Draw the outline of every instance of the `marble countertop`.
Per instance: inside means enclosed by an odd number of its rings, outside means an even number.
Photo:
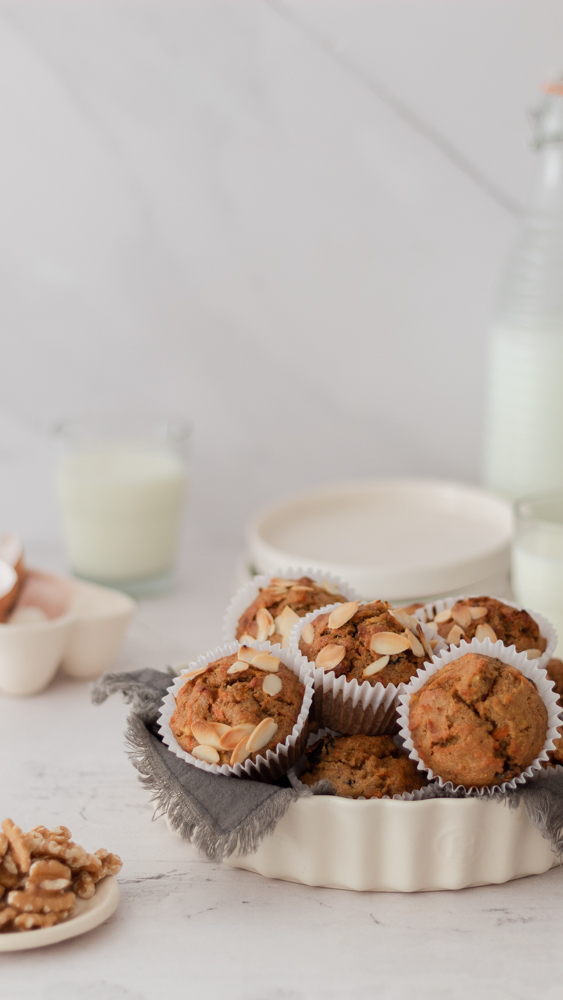
[[[16,1000],[149,1000],[176,995],[217,1000],[227,995],[235,1000],[407,1000],[470,1000],[477,994],[484,1000],[559,1000],[563,958],[560,947],[563,871],[559,869],[502,885],[433,893],[358,893],[280,882],[204,860],[194,849],[169,832],[163,820],[154,820],[150,801],[124,751],[123,733],[127,707],[117,695],[96,708],[90,702],[88,685],[59,676],[43,695],[22,700],[0,697],[0,723],[6,764],[2,779],[2,811],[24,827],[39,823],[68,825],[77,841],[93,851],[102,845],[122,855],[121,903],[110,920],[85,936],[49,948],[2,956],[2,996]],[[195,545],[176,593],[141,605],[117,664],[125,669],[143,665],[160,666],[216,644],[224,601],[232,582],[224,566],[222,594],[202,572],[203,552]],[[34,561],[57,568],[63,563],[55,548],[38,552]]]

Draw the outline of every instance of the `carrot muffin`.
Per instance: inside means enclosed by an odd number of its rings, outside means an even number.
[[[493,643],[499,639],[507,646],[515,645],[517,652],[528,651],[530,659],[539,657],[546,650],[547,640],[540,635],[539,627],[532,617],[525,611],[514,608],[492,597],[483,596],[467,598],[457,602],[453,607],[436,614],[433,623],[438,634],[450,645],[459,646],[461,639],[470,642],[474,637],[481,641],[488,637]]]
[[[261,589],[258,595],[249,607],[244,611],[239,620],[235,637],[243,642],[247,636],[262,642],[268,640],[273,644],[278,643],[285,647],[289,645],[289,633],[297,621],[312,611],[333,603],[346,601],[345,597],[336,591],[325,581],[319,583],[305,576],[295,580],[280,578],[272,578],[269,585]]]
[[[175,710],[170,721],[171,730],[182,748],[197,758],[213,764],[229,764],[242,763],[248,758],[255,761],[258,754],[264,756],[269,749],[273,749],[290,735],[300,713],[305,689],[295,674],[272,654],[241,645],[238,653],[218,659],[190,677],[178,692]]]
[[[354,798],[363,797],[367,798],[389,796],[417,790],[429,783],[422,772],[417,770],[416,763],[397,747],[390,736],[376,736],[358,735],[333,737],[328,735],[309,748],[306,753],[306,762],[299,780],[310,786],[323,779],[330,781],[338,796]]]
[[[547,664],[545,668],[549,678],[555,682],[554,691],[559,695],[558,706],[561,709],[563,705],[562,697],[563,693],[563,661],[558,658],[552,658]],[[542,768],[563,764],[563,743],[561,739],[563,732],[563,727],[558,727],[559,737],[554,741],[555,745],[555,749],[548,752],[549,760],[542,762]]]
[[[414,746],[424,764],[445,781],[451,781],[455,785],[482,787],[495,785],[510,780],[525,770],[540,753],[546,738],[548,718],[546,707],[534,684],[515,668],[495,658],[473,653],[469,653],[439,670],[410,699],[409,727]]]
[[[299,644],[300,651],[319,668],[334,672],[335,676],[346,675],[347,680],[355,679],[360,683],[367,680],[372,686],[379,682],[384,685],[406,683],[432,654],[425,641],[420,624],[402,609],[394,609],[385,601],[376,601],[360,606],[355,602],[348,602],[331,612],[322,614],[304,627]]]

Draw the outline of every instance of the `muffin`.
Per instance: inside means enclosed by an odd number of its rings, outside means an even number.
[[[321,780],[329,780],[338,796],[354,798],[368,798],[398,795],[420,789],[429,783],[423,773],[417,770],[415,762],[395,746],[392,738],[386,735],[378,736],[356,735],[335,737],[328,735],[309,748],[306,753],[306,762],[299,779],[309,787]]]
[[[348,602],[331,612],[321,614],[303,627],[298,649],[317,667],[332,672],[337,677],[345,675],[347,680],[368,681],[373,686],[379,682],[384,685],[406,683],[433,653],[427,648],[420,624],[402,609],[394,609],[385,601],[375,601],[361,606],[356,602]]]
[[[212,764],[233,764],[265,755],[269,749],[273,749],[291,734],[301,709],[305,689],[298,677],[274,655],[241,645],[238,653],[220,658],[191,676],[178,692],[175,709],[170,721],[170,728],[180,746],[195,757]]]
[[[561,697],[563,694],[563,661],[558,658],[552,658],[548,662],[545,668],[549,678],[554,681],[554,690],[559,696],[558,708],[563,708],[563,702]],[[563,734],[563,727],[558,727],[559,737],[554,740],[555,746],[554,750],[548,752],[548,761],[542,762],[542,767],[546,768],[552,766],[563,764],[563,744],[561,738]]]
[[[436,614],[433,623],[428,623],[447,644],[458,646],[463,638],[468,643],[474,638],[480,641],[488,638],[493,642],[500,640],[507,646],[515,645],[517,652],[528,651],[528,659],[539,658],[546,648],[548,642],[540,633],[539,626],[527,612],[510,606],[492,597],[483,596],[466,598],[457,602],[452,607]]]
[[[262,642],[269,640],[272,644],[279,643],[284,647],[288,646],[289,634],[295,623],[310,612],[330,604],[347,601],[345,597],[330,587],[326,581],[319,583],[305,575],[297,580],[293,580],[277,577],[272,578],[268,586],[260,589],[258,596],[239,618],[235,638],[243,642],[250,638]]]
[[[521,774],[541,752],[545,742],[548,725],[547,709],[534,684],[517,669],[495,658],[473,653],[468,653],[439,670],[410,698],[409,727],[413,744],[423,763],[445,782],[479,788],[500,784]]]

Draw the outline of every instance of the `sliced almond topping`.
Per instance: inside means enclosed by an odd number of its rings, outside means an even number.
[[[479,624],[476,629],[475,636],[479,641],[483,641],[484,639],[489,638],[493,642],[497,642],[497,636],[492,627],[488,624]]]
[[[221,760],[218,751],[213,746],[207,745],[197,745],[192,751],[192,755],[198,759],[214,765]]]
[[[408,614],[404,608],[393,608],[389,610],[392,615],[405,630],[409,629],[411,631],[417,627],[417,620]]]
[[[540,650],[536,649],[528,649],[526,652],[527,658],[530,660],[536,659],[540,657],[542,655]]]
[[[289,579],[277,577],[273,577],[270,581],[270,585],[284,589],[289,589],[298,583],[296,580]]]
[[[441,612],[435,615],[434,620],[438,625],[443,624],[449,622],[452,618],[452,614],[450,609],[446,609]]]
[[[386,655],[379,658],[367,666],[364,670],[362,675],[365,679],[377,673],[383,669],[388,665],[390,656]]]
[[[247,645],[252,643],[255,639],[254,637],[248,634],[243,634],[238,641],[243,645]]]
[[[274,619],[269,611],[265,608],[260,608],[256,615],[256,621],[258,629],[257,636],[257,642],[264,642],[274,633],[275,629]]]
[[[472,620],[478,620],[484,617],[488,614],[488,609],[485,607],[479,606],[475,606],[469,608]]]
[[[339,593],[338,588],[325,579],[324,579],[318,583],[319,587],[320,587],[327,592],[332,595],[338,595]]]
[[[283,686],[281,678],[273,674],[268,674],[264,679],[262,686],[264,692],[270,696],[275,696],[281,691]]]
[[[455,623],[450,630],[446,639],[447,642],[452,645],[459,645],[462,638],[464,638],[464,633],[462,629]]]
[[[227,674],[232,675],[237,674],[243,672],[248,669],[249,665],[246,661],[236,660],[227,670]]]
[[[247,748],[248,737],[246,734],[239,742],[233,750],[230,760],[230,765],[232,766],[237,763],[242,763],[247,759],[251,752]]]
[[[252,666],[262,670],[274,673],[278,671],[280,662],[280,659],[267,652],[256,653],[254,650],[254,657],[252,661]]]
[[[432,622],[427,623],[426,628],[430,631],[434,633],[437,633],[438,629],[438,624],[434,621],[430,621]]]
[[[275,620],[275,631],[279,633],[282,639],[281,643],[282,647],[287,647],[289,644],[289,635],[296,622],[300,621],[299,617],[293,609],[288,606],[287,605]]]
[[[414,655],[418,657],[421,657],[425,655],[425,651],[423,646],[417,637],[413,633],[408,627],[405,631],[405,634],[409,641],[411,649]]]
[[[471,624],[472,620],[470,609],[468,607],[460,605],[454,605],[451,610],[451,615],[454,622],[464,630],[468,628]]]
[[[374,652],[381,655],[397,655],[410,647],[410,641],[406,634],[401,634],[390,632],[378,632],[372,635],[370,642],[370,649]]]
[[[193,679],[198,676],[206,672],[209,666],[205,666],[194,670],[182,675],[182,681],[187,681]]]
[[[191,724],[192,733],[195,739],[201,744],[206,745],[220,749],[221,745],[220,741],[222,736],[232,728],[227,725],[219,723],[211,723],[205,720],[197,720]]]
[[[311,644],[314,640],[315,634],[314,628],[312,623],[307,623],[304,627],[302,631],[301,636],[302,641],[307,644]]]
[[[432,639],[429,641],[433,651],[439,644],[439,640],[437,639]]]
[[[340,664],[346,653],[346,647],[339,644],[330,644],[323,647],[317,656],[315,663],[316,666],[327,671],[333,669]]]
[[[220,744],[220,748],[224,750],[234,750],[242,740],[247,740],[249,735],[255,730],[255,725],[251,723],[249,724],[240,724],[231,728],[221,737]]]
[[[250,664],[257,653],[256,649],[250,646],[245,645],[241,645],[238,651],[237,657],[239,661],[243,661]]]
[[[339,628],[352,618],[358,608],[358,602],[346,602],[333,610],[329,616],[327,625],[331,629],[335,629]]]
[[[257,725],[252,734],[248,737],[247,744],[247,749],[250,754],[261,749],[271,741],[277,731],[278,726],[274,719],[269,718],[265,718]]]

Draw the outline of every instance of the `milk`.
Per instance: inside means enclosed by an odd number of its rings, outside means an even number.
[[[167,449],[150,446],[106,445],[68,454],[63,458],[58,476],[58,490],[62,506],[65,532],[72,568],[76,574],[97,581],[112,584],[162,577],[170,573],[174,565],[182,509],[186,486],[185,466],[177,455]]]
[[[540,527],[532,526],[517,538],[513,545],[512,554],[512,585],[517,601],[523,605],[544,615],[553,624],[559,635],[558,655],[563,654],[563,530],[550,532]]]

